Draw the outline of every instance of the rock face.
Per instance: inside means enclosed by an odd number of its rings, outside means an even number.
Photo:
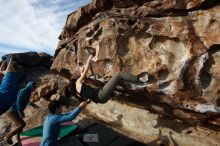
[[[168,116],[186,122],[195,126],[196,125],[219,131],[220,123],[220,68],[220,4],[218,0],[160,0],[130,0],[126,1],[120,0],[94,0],[92,3],[69,15],[63,31],[60,36],[60,41],[57,48],[54,61],[51,70],[69,79],[79,77],[81,67],[85,64],[88,57],[91,52],[96,52],[96,62],[92,62],[90,72],[87,78],[92,78],[95,85],[94,76],[96,81],[100,81],[104,84],[111,76],[120,71],[128,71],[135,75],[144,74],[149,74],[148,84],[141,88],[134,84],[122,84],[121,96],[114,98],[112,102],[117,104],[122,102],[129,106],[126,109],[132,111],[134,106],[139,109],[137,112],[148,112],[141,109],[149,110],[154,113]],[[148,135],[141,130],[134,127],[130,129],[126,122],[134,125],[142,120],[140,128],[150,128],[145,125],[146,120],[143,114],[136,119],[121,119],[125,121],[120,127],[109,125],[124,134],[128,130],[137,134],[131,137],[147,143],[151,140],[144,140],[143,136]],[[90,116],[107,123],[112,120],[114,113],[108,114],[104,113],[101,105],[95,105],[90,107],[87,112]],[[203,133],[192,145],[200,145]],[[129,116],[123,114],[123,110],[119,110],[120,104],[115,109],[124,116]],[[105,104],[110,110],[112,105]],[[209,143],[209,145],[216,145],[220,143]],[[125,93],[130,93],[125,99]],[[180,142],[181,146],[188,144]],[[199,130],[194,133],[201,133]],[[218,134],[212,137],[219,136]]]
[[[105,124],[111,127],[116,131],[120,132],[126,136],[130,137],[144,143],[148,146],[159,146],[163,145],[168,146],[200,146],[219,146],[219,140],[220,136],[218,131],[214,131],[194,126],[178,120],[170,118],[169,117],[151,113],[146,110],[124,104],[119,103],[112,100],[105,104],[97,104],[99,105],[93,103],[88,106],[84,113],[96,119],[100,122]]]

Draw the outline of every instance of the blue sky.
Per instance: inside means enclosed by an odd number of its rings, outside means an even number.
[[[0,57],[5,54],[12,53],[31,51],[46,52],[53,55],[58,42],[58,37],[61,32],[66,20],[68,14],[76,10],[80,7],[85,5],[91,2],[91,0],[0,0]]]

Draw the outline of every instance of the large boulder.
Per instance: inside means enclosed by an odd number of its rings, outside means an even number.
[[[107,108],[111,111],[114,109],[125,117],[129,116],[119,107],[124,103],[129,106],[124,108],[129,113],[136,107],[140,115],[133,119],[122,118],[125,122],[120,125],[109,125],[123,134],[127,131],[137,133],[129,137],[135,138],[146,143],[151,141],[143,139],[148,135],[140,128],[148,128],[145,125],[146,118],[143,114],[148,110],[156,114],[164,115],[173,119],[177,119],[192,125],[205,127],[211,131],[211,128],[219,132],[220,120],[220,85],[218,81],[220,80],[220,26],[220,4],[218,0],[164,0],[160,1],[154,0],[131,0],[127,1],[117,0],[95,0],[91,3],[72,13],[68,16],[66,24],[61,34],[51,69],[55,73],[60,74],[68,79],[72,78],[76,78],[80,76],[80,70],[85,63],[91,52],[96,52],[96,62],[92,62],[88,76],[94,85],[98,81],[103,84],[109,80],[114,74],[120,71],[128,71],[135,75],[144,74],[149,74],[148,84],[141,88],[135,84],[121,84],[122,89],[119,97],[113,98],[112,105],[108,103],[104,105],[106,108],[95,104],[88,109],[87,114],[105,123],[109,123],[114,117],[115,111],[108,115]],[[195,141],[192,145],[199,145],[204,143],[198,139],[203,139],[205,133],[202,133]],[[218,135],[211,135],[211,140],[215,141],[211,145],[217,145],[216,138]],[[136,124],[141,120],[139,128],[126,125],[126,122],[132,125]],[[184,141],[181,137],[175,136],[177,141]],[[178,142],[182,145],[188,145],[183,142]],[[202,132],[196,131],[197,135]],[[172,123],[169,119],[167,123]],[[151,135],[156,134],[151,131]],[[128,98],[126,93],[129,93]]]

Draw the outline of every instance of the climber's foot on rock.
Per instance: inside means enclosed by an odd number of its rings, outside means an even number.
[[[144,72],[138,75],[138,81],[141,83],[146,83],[147,82],[149,78],[147,73],[145,72]]]

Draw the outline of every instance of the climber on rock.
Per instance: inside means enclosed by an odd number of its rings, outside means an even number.
[[[91,100],[86,100],[88,101],[83,102],[75,109],[65,114],[61,114],[62,112],[62,106],[60,102],[58,101],[52,101],[48,106],[49,110],[49,114],[46,118],[44,123],[43,132],[43,137],[41,142],[41,146],[58,146],[59,144],[58,138],[61,128],[61,123],[70,121],[77,117],[77,116],[86,106],[90,101]]]
[[[109,99],[117,85],[118,85],[120,81],[126,81],[136,83],[146,83],[148,79],[148,76],[135,76],[127,72],[120,72],[118,73],[114,76],[101,88],[96,89],[85,84],[85,81],[86,75],[88,71],[90,63],[93,57],[93,55],[90,55],[87,61],[85,68],[81,74],[80,78],[76,79],[72,79],[66,89],[66,96],[74,96],[80,100],[81,101],[85,101],[86,99],[90,99],[96,103],[106,103]]]
[[[33,104],[30,104],[30,100],[31,94],[34,89],[36,84],[32,82],[29,82],[26,86],[26,87],[20,90],[19,91],[17,94],[17,99],[16,101],[8,111],[7,114],[8,118],[12,120],[17,126],[16,128],[4,137],[4,140],[9,144],[13,144],[13,142],[11,138],[15,135],[17,135],[17,141],[20,141],[20,133],[21,133],[23,129],[26,125],[25,121],[23,120],[24,116],[25,118],[24,111],[28,104],[31,105]]]
[[[16,100],[17,91],[18,91],[17,87],[18,85],[18,81],[16,73],[15,65],[12,57],[8,55],[1,65],[0,70],[0,80],[2,80],[0,86],[0,116],[8,110]]]

